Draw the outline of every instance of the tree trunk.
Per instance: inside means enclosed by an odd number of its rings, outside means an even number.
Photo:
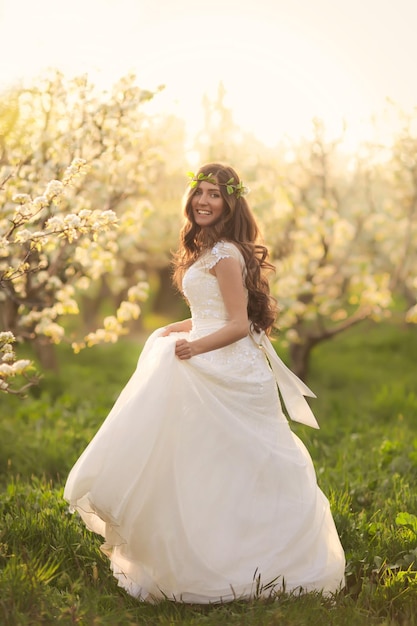
[[[43,337],[36,337],[33,342],[33,346],[38,360],[42,369],[44,370],[58,372],[59,368],[58,361],[56,353],[55,345],[51,343]]]
[[[170,266],[158,270],[159,287],[153,303],[153,308],[154,312],[170,316],[174,318],[181,314],[184,307],[183,299],[173,286]]]
[[[18,303],[6,297],[4,301],[0,302],[0,316],[1,322],[0,331],[10,331],[16,334],[16,330],[18,315]]]
[[[308,377],[310,361],[310,357],[312,349],[316,343],[310,339],[305,339],[303,343],[291,343],[289,347],[290,365],[290,369],[305,383]]]

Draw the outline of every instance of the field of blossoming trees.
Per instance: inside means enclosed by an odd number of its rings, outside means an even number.
[[[415,625],[417,612],[417,402],[415,376],[417,341],[417,136],[415,130],[417,113],[389,112],[398,118],[398,132],[389,144],[377,137],[351,155],[341,137],[329,140],[323,123],[314,119],[310,136],[296,142],[279,142],[273,150],[235,126],[221,96],[210,105],[217,115],[208,117],[192,151],[201,161],[226,160],[236,165],[250,191],[249,200],[260,223],[276,269],[270,284],[281,306],[277,351],[318,393],[315,409],[322,427],[316,434],[295,426],[312,453],[322,487],[329,496],[347,557],[346,590],[336,598],[288,596],[208,608],[165,603],[157,607],[141,606],[117,589],[95,540],[70,516],[62,499],[62,486],[69,468],[98,427],[133,368],[144,336],[157,324],[183,315],[183,305],[169,285],[169,263],[181,222],[181,197],[187,186],[187,141],[182,123],[174,117],[151,114],[147,107],[159,95],[139,88],[134,76],[126,76],[103,94],[84,78],[70,79],[55,72],[35,84],[5,92],[0,99],[0,473],[2,483],[0,539],[0,622],[5,624],[224,624],[261,625],[346,624]]]
[[[187,155],[184,125],[172,116],[150,115],[146,105],[159,94],[140,89],[134,76],[125,76],[110,90],[101,94],[85,77],[68,80],[54,72],[34,85],[4,93],[0,105],[0,308],[1,328],[0,343],[0,388],[7,393],[31,383],[20,378],[33,375],[30,364],[15,353],[14,339],[35,345],[42,366],[54,367],[52,344],[71,343],[75,352],[97,343],[116,341],[139,314],[150,283],[155,300],[167,293],[170,253],[176,246],[181,217],[181,198],[186,188]],[[313,120],[311,136],[302,141],[277,143],[276,149],[267,147],[235,126],[220,91],[203,128],[194,145],[200,161],[227,160],[236,164],[251,192],[249,198],[263,231],[277,271],[271,285],[281,305],[280,329],[288,346],[293,369],[301,376],[307,376],[311,353],[318,344],[367,319],[385,320],[395,306],[402,308],[406,322],[416,322],[417,210],[416,113],[389,112],[397,118],[398,132],[389,143],[382,143],[375,128],[375,138],[349,154],[343,138],[328,139],[323,122]],[[165,310],[171,307],[165,296]]]

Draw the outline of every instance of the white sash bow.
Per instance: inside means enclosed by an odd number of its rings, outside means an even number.
[[[313,397],[317,397],[283,362],[276,353],[269,339],[264,332],[260,333],[251,332],[251,336],[259,348],[263,350],[275,376],[279,391],[288,413],[292,420],[318,429],[320,428],[316,419],[304,396]]]

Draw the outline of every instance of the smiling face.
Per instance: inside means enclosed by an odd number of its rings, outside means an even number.
[[[224,201],[220,191],[219,185],[205,181],[200,182],[191,199],[191,205],[195,222],[202,228],[213,225],[218,221],[222,214],[224,209]]]

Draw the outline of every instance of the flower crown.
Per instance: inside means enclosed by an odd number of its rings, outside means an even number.
[[[221,183],[217,181],[212,173],[207,175],[201,172],[197,176],[192,172],[188,172],[187,175],[191,180],[190,185],[191,188],[195,188],[200,182],[205,181],[213,184],[225,186],[228,195],[235,193],[237,198],[249,194],[249,189],[243,185],[242,181],[236,184],[233,182],[235,181],[234,177],[230,178],[226,183]]]

